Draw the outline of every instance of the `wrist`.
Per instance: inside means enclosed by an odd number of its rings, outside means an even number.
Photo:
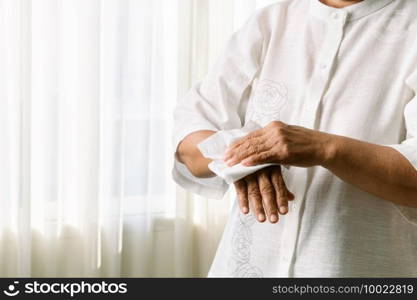
[[[213,160],[205,158],[200,155],[196,153],[193,153],[192,155],[184,157],[184,163],[187,167],[193,176],[203,179],[206,178],[211,178],[215,176],[215,174],[210,170],[208,166]]]
[[[197,147],[190,145],[183,141],[179,146],[176,154],[176,158],[180,163],[184,164],[193,176],[199,178],[210,178],[216,175],[210,170],[208,166],[213,160],[205,158]]]
[[[321,153],[320,157],[321,157],[319,165],[325,168],[330,168],[335,160],[338,150],[340,147],[341,141],[338,136],[329,134],[324,134],[323,139],[323,140],[320,145],[321,147]]]

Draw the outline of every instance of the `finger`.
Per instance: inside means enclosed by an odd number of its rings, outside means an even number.
[[[269,163],[273,163],[276,161],[272,152],[268,150],[267,150],[256,154],[254,154],[242,160],[241,164],[248,167],[253,166]]]
[[[276,197],[275,189],[271,181],[270,174],[267,169],[262,171],[258,175],[258,183],[262,198],[264,209],[271,223],[277,223],[279,219],[278,209]]]
[[[263,208],[262,199],[259,188],[256,176],[252,175],[246,178],[246,182],[248,189],[248,196],[250,208],[254,213],[258,220],[258,221],[262,223],[266,221],[266,219],[265,212]]]
[[[272,182],[275,188],[277,200],[277,204],[279,209],[280,214],[284,215],[288,213],[289,209],[288,207],[289,207],[288,203],[290,200],[290,193],[287,188],[283,176],[282,177],[281,167],[275,167],[275,168],[271,175]]]
[[[235,183],[235,187],[238,198],[240,208],[243,214],[247,214],[249,213],[249,209],[248,194],[247,185],[245,180],[240,180]]]
[[[257,139],[246,139],[245,141],[238,146],[235,147],[231,149],[226,150],[225,155],[225,160],[227,164],[232,165],[233,165],[241,161],[249,156],[258,152],[260,148],[262,142]]]
[[[251,134],[244,138],[239,140],[231,145],[226,149],[225,154],[224,161],[228,160],[234,156],[235,154],[245,150],[249,150],[253,144],[254,145],[261,144],[260,142],[264,140],[263,138],[262,140],[263,134],[264,136],[263,132],[255,132]]]
[[[266,151],[267,151],[268,147],[263,138],[257,138],[252,140],[249,140],[243,144],[239,147],[229,152],[226,152],[225,161],[229,166],[233,166],[241,162],[250,157]]]
[[[247,141],[250,140],[258,138],[264,135],[264,129],[260,129],[249,134],[241,139],[238,140],[233,143],[227,148],[232,149],[233,149],[237,148]]]

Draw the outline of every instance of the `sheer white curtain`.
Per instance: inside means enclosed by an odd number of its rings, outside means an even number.
[[[0,276],[15,277],[25,276],[134,277],[197,277],[206,275],[226,221],[231,199],[213,200],[196,197],[176,187],[171,180],[172,150],[171,142],[172,112],[176,102],[195,82],[202,78],[230,35],[257,8],[275,1],[235,0],[0,0]]]

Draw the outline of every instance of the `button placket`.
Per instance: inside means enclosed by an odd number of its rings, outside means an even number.
[[[302,125],[306,127],[314,129],[314,127],[317,115],[317,111],[324,93],[331,74],[332,68],[343,37],[345,23],[348,15],[344,12],[335,11],[329,15],[329,19],[327,25],[328,30],[318,62],[317,67],[313,73],[312,79],[309,88],[307,100],[304,105],[304,110],[302,118]]]
[[[314,129],[317,116],[317,110],[324,95],[330,76],[333,64],[340,46],[343,36],[347,15],[343,12],[334,12],[329,16],[328,31],[321,55],[320,56],[318,68],[314,71],[307,95],[307,99],[302,116],[302,124],[306,127]],[[296,182],[299,188],[297,192],[298,196],[290,206],[292,211],[286,217],[285,224],[282,236],[282,241],[280,250],[281,256],[280,268],[279,269],[282,277],[291,277],[293,272],[293,267],[300,228],[300,223],[302,215],[302,211],[301,207],[304,201],[307,190],[308,173],[308,169],[296,168],[295,173]]]

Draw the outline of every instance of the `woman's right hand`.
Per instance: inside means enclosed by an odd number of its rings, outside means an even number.
[[[252,210],[258,221],[262,223],[268,219],[271,223],[277,223],[279,220],[279,215],[284,215],[288,213],[289,209],[288,201],[293,201],[296,197],[287,189],[281,170],[281,166],[271,166],[249,176],[236,182],[235,185],[239,203],[242,213],[247,214]]]

